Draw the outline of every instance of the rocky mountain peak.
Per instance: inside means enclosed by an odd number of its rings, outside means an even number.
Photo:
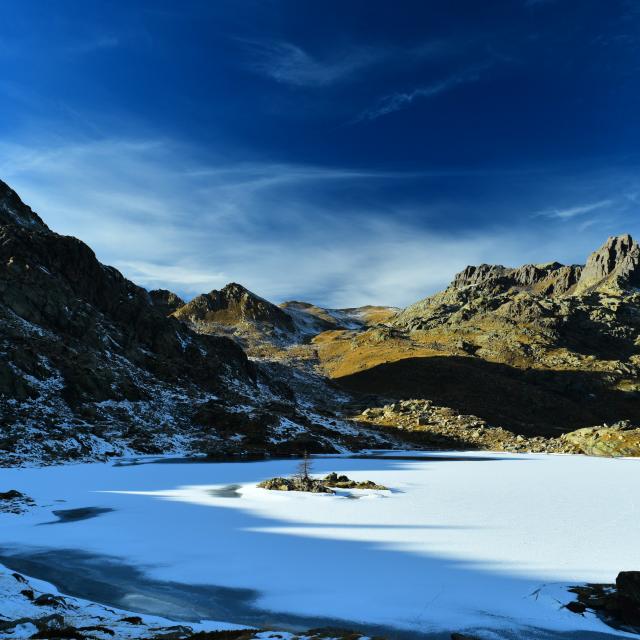
[[[48,231],[48,227],[43,221],[28,205],[24,204],[16,192],[0,179],[0,225],[17,225],[33,230]]]
[[[576,293],[586,293],[602,287],[625,288],[635,286],[640,286],[640,245],[628,234],[610,237],[603,246],[589,256],[576,288]]]
[[[220,290],[213,290],[209,293],[198,296],[175,312],[174,317],[198,326],[204,323],[212,323],[232,326],[243,323],[257,324],[264,323],[283,330],[290,331],[294,330],[293,322],[290,316],[280,308],[250,291],[238,283],[230,283]]]

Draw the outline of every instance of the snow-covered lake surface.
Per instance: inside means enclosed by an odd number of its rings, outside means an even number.
[[[171,461],[133,465],[88,464],[32,469],[0,469],[0,489],[16,489],[33,497],[39,506],[24,515],[0,514],[0,561],[13,569],[52,582],[63,592],[131,610],[187,620],[209,619],[282,628],[306,628],[330,624],[385,633],[390,637],[448,637],[452,631],[472,631],[484,638],[593,638],[623,636],[592,616],[578,616],[561,607],[573,598],[566,586],[586,582],[613,582],[619,570],[640,568],[640,461],[576,456],[432,453],[421,455],[396,454],[372,458],[322,457],[314,460],[314,473],[341,472],[356,480],[372,480],[390,487],[391,491],[346,491],[337,496],[274,492],[255,488],[256,481],[294,472],[296,460],[234,463],[194,463]]]

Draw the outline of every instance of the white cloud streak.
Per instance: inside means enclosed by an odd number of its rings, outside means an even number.
[[[441,94],[446,93],[462,85],[478,81],[480,77],[480,68],[471,70],[456,74],[427,86],[417,88],[407,92],[397,92],[383,97],[372,107],[364,111],[356,118],[355,122],[371,121],[409,107],[417,100],[433,98]]]
[[[555,218],[563,220],[568,220],[591,212],[597,210],[607,207],[609,207],[613,204],[612,200],[607,199],[596,202],[559,209],[555,208],[542,211],[535,213],[535,217],[541,216],[551,218]]]

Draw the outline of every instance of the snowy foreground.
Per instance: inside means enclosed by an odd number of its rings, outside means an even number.
[[[382,633],[392,638],[427,636],[465,631],[483,638],[565,638],[638,637],[613,630],[592,615],[578,616],[562,607],[574,597],[565,588],[583,582],[613,582],[620,570],[638,569],[640,530],[640,460],[590,458],[579,456],[449,453],[435,454],[396,454],[368,459],[325,457],[313,461],[316,474],[338,471],[356,480],[374,480],[392,491],[342,491],[339,496],[273,492],[255,488],[257,481],[294,472],[295,460],[244,463],[187,463],[172,461],[134,465],[87,464],[33,469],[0,469],[0,490],[16,489],[34,498],[38,506],[21,515],[0,514],[0,561],[15,571],[56,584],[60,591],[140,614],[161,615],[172,620],[221,620],[242,625],[296,629],[331,625]]]

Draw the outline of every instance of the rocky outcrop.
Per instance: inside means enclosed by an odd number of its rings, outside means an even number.
[[[517,268],[509,268],[499,265],[491,265],[469,266],[455,277],[449,289],[459,290],[466,287],[478,287],[487,292],[498,290],[503,292],[511,289],[524,290],[548,297],[557,297],[569,294],[582,295],[602,288],[622,290],[640,286],[640,245],[628,234],[609,238],[603,246],[589,256],[584,267],[578,265],[566,266],[556,262],[536,265],[527,265]]]
[[[526,436],[516,434],[499,426],[489,424],[477,416],[461,414],[451,408],[434,405],[430,400],[404,400],[379,407],[370,407],[354,417],[355,421],[399,430],[413,439],[434,448],[450,449],[455,444],[462,448],[512,452],[579,453],[595,456],[614,457],[640,457],[640,428],[633,428],[628,421],[609,426],[583,428],[563,434],[558,437]]]
[[[580,452],[589,455],[612,457],[640,457],[640,428],[634,428],[628,420],[613,425],[584,428],[562,435],[560,439],[570,445]]]
[[[615,585],[605,584],[589,584],[575,587],[569,590],[578,596],[577,601],[567,603],[566,608],[575,613],[582,614],[588,610],[595,612],[602,619],[612,627],[629,632],[640,633],[640,571],[623,571],[618,574]]]
[[[316,493],[335,494],[334,489],[380,490],[388,490],[388,488],[369,480],[357,482],[344,475],[339,475],[336,473],[331,473],[321,479],[314,478],[307,476],[306,477],[296,476],[289,478],[276,477],[260,482],[257,487],[269,490],[282,491],[296,491],[312,493]]]
[[[576,288],[575,293],[582,294],[602,288],[624,289],[631,287],[640,287],[640,246],[629,234],[615,237],[610,237],[604,245],[589,257]]]
[[[415,444],[434,449],[461,449],[518,452],[575,453],[579,451],[573,443],[561,439],[538,436],[528,437],[514,433],[499,426],[489,424],[478,416],[462,414],[449,407],[438,406],[429,400],[405,400],[380,407],[370,407],[352,418],[357,422],[400,431],[406,440]]]
[[[640,246],[628,235],[608,239],[606,244],[589,257],[586,266],[573,265],[566,266],[556,262],[512,268],[496,265],[469,266],[455,277],[450,286],[444,291],[407,307],[394,321],[397,326],[412,329],[429,327],[434,323],[448,322],[459,325],[480,313],[497,311],[505,304],[518,299],[522,302],[521,308],[534,307],[544,300],[547,306],[554,305],[559,308],[573,304],[578,305],[584,302],[562,303],[572,297],[578,297],[595,292],[610,293],[612,286],[615,291],[632,293],[634,287],[640,286]],[[551,310],[550,316],[558,315],[556,311]],[[514,320],[527,319],[515,316]]]
[[[353,489],[376,490],[390,490],[385,486],[377,483],[371,480],[357,481],[351,479],[345,475],[332,472],[326,476],[322,481],[326,487],[337,489]]]
[[[30,207],[23,203],[17,193],[0,179],[0,225],[14,225],[21,226],[28,229],[44,231],[49,229],[43,221]]]
[[[329,488],[319,479],[294,477],[290,478],[276,477],[260,482],[256,487],[273,491],[283,491],[287,492],[292,491],[311,493],[333,494],[334,492]]]
[[[14,489],[8,491],[0,492],[0,512],[19,514],[22,513],[35,505],[34,499]]]
[[[153,305],[164,315],[167,316],[171,314],[181,307],[185,305],[185,303],[177,294],[165,289],[157,289],[149,291],[149,296]]]
[[[451,287],[455,289],[460,289],[466,287],[481,287],[488,291],[497,289],[504,291],[512,289],[532,291],[545,295],[563,295],[572,289],[576,284],[583,268],[577,265],[567,266],[554,262],[552,263],[535,265],[531,264],[516,268],[509,268],[499,265],[490,265],[470,266],[454,277]]]

